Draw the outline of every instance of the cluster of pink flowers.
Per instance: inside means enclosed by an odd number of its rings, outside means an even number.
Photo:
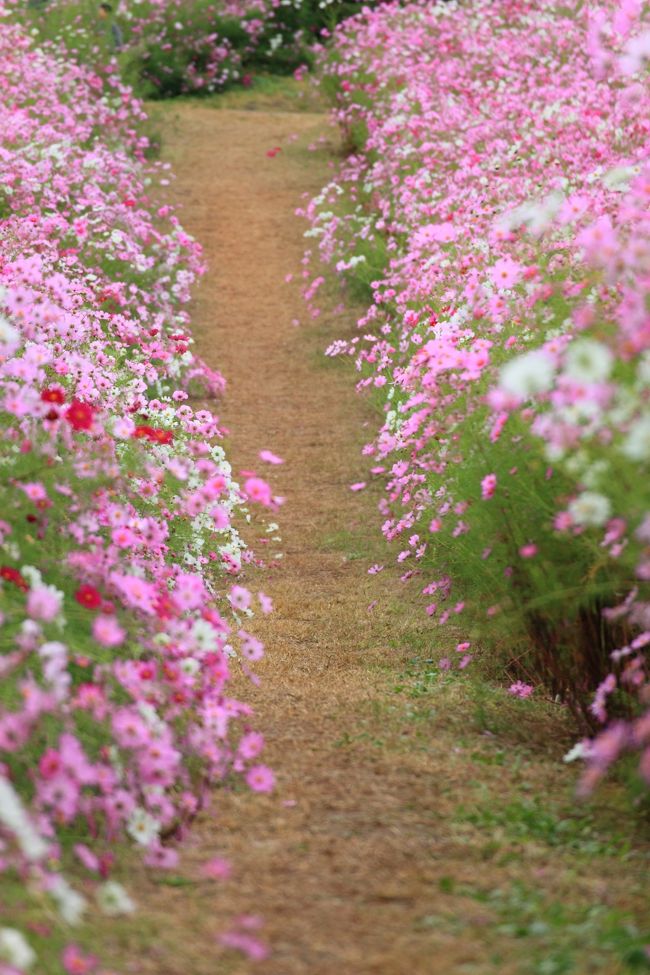
[[[650,143],[649,22],[640,0],[602,1],[576,12],[549,0],[476,0],[470,4],[388,4],[345,22],[321,63],[329,90],[336,90],[334,114],[353,148],[336,177],[305,209],[316,256],[365,288],[372,299],[354,338],[334,341],[328,352],[355,357],[361,388],[373,387],[385,402],[383,424],[365,450],[374,474],[387,478],[387,495],[381,502],[384,536],[398,544],[402,579],[419,582],[431,620],[465,628],[466,644],[517,639],[518,677],[534,677],[577,708],[600,681],[590,718],[606,727],[583,751],[588,763],[583,787],[591,787],[614,759],[636,750],[641,753],[639,772],[650,783],[650,713],[645,649],[650,640],[650,504],[647,475],[650,462]],[[522,698],[529,684],[519,680],[510,690]],[[316,315],[314,287],[305,291]]]
[[[121,844],[133,840],[150,867],[169,868],[177,864],[179,841],[213,785],[236,773],[256,792],[273,789],[273,774],[259,759],[265,742],[250,726],[251,708],[228,693],[230,673],[238,658],[247,675],[264,646],[246,629],[256,607],[268,613],[270,600],[235,581],[243,566],[255,560],[236,530],[251,500],[275,510],[280,502],[263,479],[252,476],[239,488],[219,441],[219,422],[211,411],[193,406],[191,396],[219,393],[224,380],[195,356],[185,308],[193,281],[202,270],[200,248],[181,228],[171,207],[160,202],[169,167],[145,161],[146,142],[137,131],[144,112],[129,90],[110,71],[101,76],[34,49],[22,31],[0,20],[1,105],[0,112],[0,427],[2,432],[0,510],[0,875],[20,877],[52,902],[68,925],[79,921],[92,903],[109,915],[131,912],[134,902],[111,875]],[[15,972],[33,967],[33,951],[18,930],[0,927],[0,969]],[[67,948],[65,971],[96,971],[96,963],[74,968],[75,945]],[[86,878],[75,885],[68,880],[73,862]]]

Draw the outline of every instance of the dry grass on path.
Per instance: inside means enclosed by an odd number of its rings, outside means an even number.
[[[254,467],[259,449],[268,446],[287,460],[270,474],[275,490],[288,498],[282,513],[282,566],[251,582],[272,594],[278,611],[257,626],[268,645],[261,688],[246,688],[268,742],[268,759],[278,771],[279,789],[269,798],[238,791],[217,794],[184,859],[188,886],[174,887],[141,877],[139,897],[145,911],[141,936],[113,934],[113,949],[138,952],[130,971],[148,975],[245,975],[427,975],[542,972],[530,966],[558,952],[575,966],[548,968],[547,972],[623,972],[613,955],[603,969],[588,961],[601,929],[620,907],[641,912],[641,860],[619,853],[628,838],[607,830],[616,817],[616,791],[602,792],[594,824],[585,810],[570,813],[572,773],[557,762],[567,738],[550,709],[532,712],[495,690],[432,675],[438,640],[389,580],[366,573],[377,520],[373,490],[356,495],[348,487],[364,470],[359,454],[364,409],[344,371],[316,365],[316,353],[335,332],[333,317],[298,329],[291,321],[305,317],[298,287],[284,283],[285,275],[299,270],[304,242],[293,209],[326,180],[335,135],[319,114],[224,109],[189,103],[164,108],[164,151],[175,167],[184,226],[202,242],[211,268],[199,291],[194,317],[199,349],[230,381],[222,415],[231,432],[236,467]],[[262,914],[272,955],[258,966],[218,947],[216,935],[241,914]],[[234,878],[223,885],[194,882],[200,862],[219,853],[233,860]],[[576,914],[554,929],[554,905],[576,904]],[[323,135],[328,143],[314,153],[305,147]],[[528,936],[502,929],[507,917]],[[532,910],[540,929],[527,931]],[[265,153],[277,145],[282,149],[273,159]]]

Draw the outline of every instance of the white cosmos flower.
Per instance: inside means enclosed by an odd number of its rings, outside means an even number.
[[[589,749],[586,747],[584,742],[577,742],[563,757],[563,762],[568,764],[578,759],[583,759],[589,756]]]
[[[63,876],[57,875],[48,886],[48,891],[57,903],[60,915],[67,924],[74,925],[79,924],[86,909],[87,903],[83,895],[74,890]]]
[[[596,488],[606,475],[610,467],[609,463],[603,458],[593,462],[583,473],[581,479],[586,488],[592,489]]]
[[[637,367],[637,377],[640,383],[644,385],[650,385],[650,355],[645,351],[640,358]]]
[[[555,367],[550,357],[543,350],[533,350],[506,363],[501,369],[499,384],[501,389],[522,400],[526,400],[539,393],[546,392],[552,387],[555,373]]]
[[[0,344],[10,345],[12,346],[18,344],[20,340],[20,333],[4,316],[0,315]]]
[[[41,585],[43,581],[41,572],[36,567],[29,565],[25,565],[20,568],[21,573],[30,584],[32,588],[34,588]]]
[[[136,842],[144,846],[149,846],[153,841],[157,839],[159,832],[159,822],[141,807],[136,807],[129,818],[127,825],[127,831]]]
[[[622,453],[627,457],[632,460],[642,461],[650,458],[650,415],[647,414],[641,417],[631,425],[628,433],[621,447]]]
[[[603,495],[593,491],[584,491],[568,505],[568,510],[577,525],[598,527],[606,523],[611,514],[611,504],[608,498]]]
[[[0,959],[21,971],[25,971],[31,967],[36,959],[35,953],[21,932],[12,928],[0,928]]]
[[[603,184],[609,189],[619,192],[626,192],[633,177],[639,173],[639,166],[620,166],[607,171],[602,177]]]
[[[612,352],[606,345],[593,339],[585,338],[580,338],[569,345],[564,358],[564,366],[566,374],[573,380],[589,383],[603,381],[608,377],[611,371],[613,360]]]
[[[211,624],[204,620],[196,620],[193,625],[191,633],[196,647],[199,651],[206,652],[216,650],[218,646],[218,638],[215,629]]]
[[[191,677],[195,675],[201,667],[199,663],[194,657],[187,657],[182,660],[180,664],[180,668],[183,673]]]
[[[149,727],[154,733],[160,736],[164,733],[166,726],[165,722],[161,719],[153,705],[145,702],[139,702],[137,706],[138,711]]]
[[[7,779],[0,777],[0,822],[15,836],[19,846],[26,858],[32,861],[40,860],[46,855],[48,848],[46,841],[42,838],[34,827],[24,806],[13,786]]]
[[[115,881],[108,881],[97,889],[97,901],[102,911],[109,916],[134,913],[136,905],[122,885]]]

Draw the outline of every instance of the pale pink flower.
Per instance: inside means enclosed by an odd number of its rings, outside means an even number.
[[[252,596],[249,590],[239,585],[234,585],[231,590],[228,598],[232,607],[237,610],[241,611],[245,611],[249,609],[251,604]]]
[[[203,865],[202,869],[202,873],[211,879],[218,880],[228,880],[232,873],[232,867],[229,861],[220,857],[215,857]]]
[[[504,258],[497,261],[490,271],[490,276],[492,281],[497,288],[508,289],[512,288],[520,281],[523,276],[525,268],[520,264],[511,258]]]
[[[284,460],[269,450],[263,450],[258,454],[261,460],[272,465],[280,465],[284,463]]]
[[[92,626],[93,637],[104,646],[109,647],[116,647],[123,643],[126,636],[126,632],[119,624],[114,616],[110,615],[99,615],[94,618]]]
[[[29,591],[26,608],[29,616],[33,619],[48,623],[53,621],[61,613],[63,598],[63,594],[52,586],[39,586]]]

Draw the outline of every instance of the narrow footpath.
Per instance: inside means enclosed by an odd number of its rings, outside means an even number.
[[[318,113],[227,109],[187,102],[164,108],[164,153],[174,166],[182,223],[203,245],[210,269],[200,288],[192,319],[200,353],[227,376],[228,392],[217,410],[233,436],[229,451],[237,470],[256,467],[288,501],[278,517],[282,540],[264,547],[284,554],[279,567],[246,580],[272,595],[276,611],[255,630],[268,643],[260,687],[243,690],[256,709],[255,725],[267,738],[266,760],[277,769],[278,790],[270,797],[242,790],[218,794],[199,825],[183,863],[190,878],[209,857],[224,856],[233,863],[231,880],[173,886],[144,881],[145,912],[137,975],[432,975],[521,973],[525,951],[497,932],[494,910],[466,891],[529,882],[548,897],[624,902],[634,866],[589,863],[538,838],[531,851],[457,815],[462,804],[511,802],[524,789],[568,799],[570,778],[557,785],[561,739],[553,755],[518,750],[517,729],[483,735],[459,682],[438,700],[423,677],[411,674],[413,658],[435,657],[439,646],[393,582],[367,573],[378,525],[378,487],[356,495],[348,486],[361,478],[364,408],[345,369],[323,360],[322,349],[336,332],[331,315],[297,327],[306,315],[297,280],[304,244],[294,209],[328,179],[337,136]],[[219,945],[217,937],[239,917],[259,914],[265,925],[254,933],[271,947],[269,959],[257,963]],[[267,468],[256,459],[261,448],[271,449],[287,461],[282,467]],[[317,152],[307,148],[324,136]]]

